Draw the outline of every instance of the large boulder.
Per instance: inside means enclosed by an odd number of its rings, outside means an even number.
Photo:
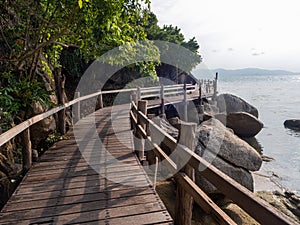
[[[157,116],[152,119],[153,122],[163,129],[163,130],[176,139],[177,138],[179,133],[178,130],[173,126],[176,126],[176,124],[180,124],[181,120],[177,117],[172,118],[168,121],[165,117],[166,116]]]
[[[13,152],[15,147],[13,143],[13,141],[9,141],[0,147],[0,209],[4,205],[9,198],[14,189],[13,185],[10,181],[11,177],[15,177],[17,173],[17,169],[15,165],[14,160]]]
[[[1,171],[0,172],[0,208],[2,208],[8,200],[12,193],[14,189],[14,185],[11,183],[10,179],[6,174]]]
[[[215,119],[211,119],[204,122],[197,128],[198,135],[198,139],[196,143],[196,151],[201,156],[207,151],[209,151],[229,162],[234,165],[251,171],[256,171],[260,169],[262,162],[261,157],[257,151],[246,142],[242,140],[237,136],[228,130],[219,120]]]
[[[37,123],[30,127],[30,131],[32,146],[33,148],[37,148],[38,144],[42,141],[46,139],[50,133],[54,132],[56,128],[56,125],[55,120],[53,116],[50,116],[46,118]],[[40,114],[48,110],[39,103],[37,102],[35,103],[34,103],[30,111],[30,117]]]
[[[300,120],[292,119],[288,120],[287,119],[284,123],[284,125],[285,127],[293,130],[300,131]]]
[[[212,153],[208,151],[206,151],[202,156],[206,161],[211,162],[211,164],[230,177],[251,191],[253,191],[254,187],[253,186],[253,178],[250,172],[242,168],[234,166]],[[218,189],[200,174],[200,172],[196,171],[196,175],[195,177],[196,183],[201,189],[207,193],[219,193]]]
[[[249,113],[258,118],[258,112],[257,108],[256,108],[241,98],[237,96],[230,94],[222,94],[216,97],[217,104],[217,108],[218,107],[220,112],[224,112],[228,114],[230,113],[241,112],[245,112]]]
[[[259,133],[263,127],[264,126],[262,122],[260,121],[254,116],[248,113],[244,112],[238,112],[234,113],[230,113],[227,115],[226,122],[226,126],[230,128],[234,131],[234,133],[240,137],[253,137]]]

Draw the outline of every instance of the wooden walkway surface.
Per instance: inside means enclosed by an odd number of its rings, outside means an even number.
[[[69,139],[57,143],[41,157],[39,161],[31,168],[8,202],[0,213],[0,224],[77,224],[81,223],[92,224],[172,224],[172,220],[164,205],[153,188],[151,183],[132,151],[133,147],[133,139],[129,123],[129,105],[104,108],[81,120],[74,129],[75,133],[83,131],[86,137],[76,139],[79,143],[80,151],[75,139],[73,130],[68,133]],[[89,133],[93,126],[98,134]],[[98,144],[99,136],[102,143],[102,147]]]

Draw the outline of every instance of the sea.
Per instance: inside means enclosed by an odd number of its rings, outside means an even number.
[[[269,176],[283,188],[300,194],[300,132],[293,131],[284,127],[283,122],[288,119],[300,119],[300,75],[237,75],[226,75],[219,74],[218,89],[218,93],[228,93],[236,95],[242,98],[257,108],[259,112],[259,119],[264,123],[264,127],[260,133],[255,137],[256,147],[263,155],[273,158],[274,160],[270,162],[264,162],[259,172],[265,176]]]

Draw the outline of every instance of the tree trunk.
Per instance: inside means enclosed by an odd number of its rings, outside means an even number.
[[[32,164],[32,150],[30,136],[30,132],[29,128],[24,131],[23,131],[21,135],[23,148],[22,149],[22,154],[23,170],[24,175],[30,168]]]
[[[57,98],[58,100],[58,104],[61,105],[65,104],[65,77],[61,75],[61,70],[57,70],[54,72],[56,91]],[[64,109],[58,112],[58,122],[57,124],[58,132],[63,135],[66,133],[66,109]]]

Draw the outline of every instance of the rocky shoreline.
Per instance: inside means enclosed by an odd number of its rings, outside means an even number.
[[[262,155],[262,152],[258,151],[245,140],[253,137],[260,132],[264,125],[258,118],[259,114],[256,108],[237,96],[229,94],[223,94],[216,97],[216,101],[208,101],[203,103],[203,106],[198,106],[199,123],[197,130],[197,139],[195,152],[213,165],[245,187],[254,192],[259,196],[298,222],[300,222],[300,197],[293,192],[287,191],[271,178],[277,175],[268,176],[261,174],[259,170],[263,162],[274,160],[270,157]],[[196,172],[195,176],[197,185],[208,194],[213,196],[220,193],[216,188],[198,173]],[[177,133],[175,128],[181,123],[180,118],[169,117],[167,122],[163,117],[160,122],[156,121],[159,124],[168,132],[172,131],[171,135],[176,137]],[[236,211],[241,212],[237,206],[232,206]],[[242,222],[238,224],[254,224]]]

